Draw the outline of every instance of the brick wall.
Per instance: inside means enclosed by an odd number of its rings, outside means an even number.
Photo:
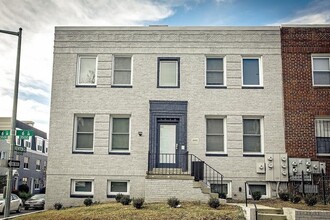
[[[321,116],[330,115],[330,88],[313,87],[312,82],[312,63],[311,54],[330,53],[330,27],[283,27],[281,31],[283,78],[285,118],[285,134],[286,148],[287,152],[290,157],[309,157],[315,160],[327,161],[328,175],[330,172],[330,157],[317,157],[316,152],[315,126],[314,123],[315,116]]]

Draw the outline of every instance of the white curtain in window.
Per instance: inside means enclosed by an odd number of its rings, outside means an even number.
[[[315,125],[316,129],[315,129],[316,131],[316,137],[330,137],[330,118],[329,120],[317,119],[316,122],[316,127]]]
[[[178,81],[177,62],[178,61],[160,61],[160,66],[159,81],[159,85],[162,86],[177,86],[178,84],[177,79]]]

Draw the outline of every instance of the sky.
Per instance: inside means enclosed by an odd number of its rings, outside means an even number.
[[[54,26],[144,26],[151,25],[188,26],[253,26],[291,24],[330,24],[330,0],[0,0],[0,30],[18,31],[19,27],[23,28],[21,63],[17,119],[34,121],[37,129],[49,132],[49,114],[50,110],[54,31]],[[17,37],[0,33],[0,117],[11,117],[12,112],[17,46]]]

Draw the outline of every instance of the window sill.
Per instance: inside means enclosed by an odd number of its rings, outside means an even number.
[[[205,156],[221,156],[225,157],[229,155],[226,153],[210,153],[206,152]]]
[[[130,152],[116,152],[112,151],[108,153],[111,155],[130,155]]]
[[[243,157],[264,157],[264,154],[243,154]]]
[[[131,88],[134,86],[130,85],[111,85],[111,88]]]
[[[25,170],[29,170],[29,168],[22,168]]]
[[[96,88],[96,84],[94,85],[75,85],[76,87],[83,88]]]
[[[330,157],[330,153],[317,153],[317,156],[322,157]]]
[[[330,88],[330,85],[313,85],[313,87],[319,89],[326,88]]]
[[[177,89],[181,87],[179,86],[157,86],[157,88],[171,89]]]
[[[264,89],[264,87],[262,86],[244,86],[243,84],[242,89]]]
[[[73,151],[72,154],[92,154],[95,152],[87,151]]]
[[[221,85],[217,86],[205,85],[205,88],[208,89],[227,89],[227,86],[219,86]]]
[[[94,195],[81,195],[71,194],[70,197],[73,198],[93,198]]]
[[[116,194],[113,194],[107,195],[107,198],[115,198],[118,193],[119,194],[126,195],[130,196],[129,195],[129,194],[121,192],[119,192]]]

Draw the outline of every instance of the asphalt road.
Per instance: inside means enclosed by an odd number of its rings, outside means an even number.
[[[32,210],[34,209],[25,210],[23,209],[21,213],[17,213],[14,211],[10,213],[10,217],[22,215],[23,214],[37,212],[41,210]],[[3,219],[4,217],[4,216],[2,213],[0,216],[0,219]]]

